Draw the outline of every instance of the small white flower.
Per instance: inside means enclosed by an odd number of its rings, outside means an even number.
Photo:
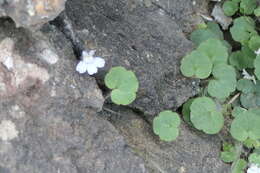
[[[259,166],[255,164],[251,164],[249,168],[247,169],[247,173],[260,173],[260,167],[257,167]]]
[[[82,74],[83,73],[85,73],[87,71],[89,75],[93,75],[93,74],[97,73],[99,67],[100,68],[101,68],[105,66],[105,60],[100,57],[94,57],[93,55],[95,54],[95,50],[92,50],[88,52],[83,50],[81,58],[82,60],[77,64],[76,71],[77,71]]]
[[[245,69],[243,69],[242,74],[244,79],[252,80],[254,83],[255,84],[256,84],[256,80],[254,75],[251,76]]]
[[[260,47],[256,52],[255,50],[255,54],[258,55],[260,54]]]

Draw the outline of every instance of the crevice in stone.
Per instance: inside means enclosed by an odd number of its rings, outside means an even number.
[[[84,43],[78,38],[77,33],[74,32],[74,29],[72,24],[65,11],[64,11],[56,18],[52,21],[51,20],[50,24],[56,26],[65,36],[71,43],[72,44],[74,53],[78,59],[80,59],[82,51],[86,48],[84,48]]]

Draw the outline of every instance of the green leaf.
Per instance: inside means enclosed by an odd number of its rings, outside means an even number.
[[[260,165],[260,154],[255,153],[251,153],[253,154],[250,154],[249,159],[249,163],[251,163],[255,164]]]
[[[254,51],[257,51],[260,47],[260,36],[258,35],[253,35],[250,39],[248,45],[249,43],[249,48]]]
[[[221,160],[227,163],[228,163],[232,162],[236,160],[237,156],[236,150],[234,146],[230,144],[226,143],[224,143],[223,146],[223,152],[221,152],[220,156]]]
[[[214,38],[218,39],[223,40],[224,37],[222,32],[218,24],[217,24],[213,22],[208,22],[207,25],[207,27],[205,28],[198,29],[192,32],[190,36],[191,41],[197,46],[203,42],[209,39],[210,38]]]
[[[243,144],[248,148],[256,148],[260,147],[260,143],[259,140],[248,139],[244,141]]]
[[[241,0],[231,0],[232,2],[236,2],[237,3],[241,2]]]
[[[125,67],[114,67],[110,69],[110,70],[105,77],[105,85],[109,88],[113,90],[111,93],[111,99],[115,104],[122,105],[127,105],[131,103],[135,100],[136,96],[136,93],[138,89],[139,85],[138,81],[135,75],[132,71],[129,71],[124,68]]]
[[[255,58],[254,63],[255,71],[254,72],[257,78],[260,80],[260,55],[257,55],[256,60]]]
[[[228,50],[226,46],[223,43],[223,42],[218,39],[217,39],[212,38],[205,41],[199,45],[198,50],[199,51],[204,53],[212,60],[213,64],[222,63],[227,63],[228,54]]]
[[[201,79],[205,79],[206,78],[210,75],[212,68],[212,63],[206,54],[198,51],[192,51],[192,52],[184,57],[181,62],[181,66],[180,68],[183,75],[187,77],[193,77]]]
[[[245,92],[241,94],[240,99],[240,101],[243,106],[243,107],[248,108],[256,108],[260,107],[260,81],[256,81],[256,84],[253,84],[252,87],[253,87],[252,91],[251,90],[250,88],[250,90],[251,92]]]
[[[129,71],[124,68],[119,66],[120,67],[115,67],[111,68],[109,72],[106,76],[105,79],[105,83],[108,88],[113,89],[118,89],[125,90],[131,92],[137,92],[138,88],[138,81],[135,75],[132,71]]]
[[[258,7],[254,10],[254,14],[257,18],[258,17],[260,16],[260,7]]]
[[[260,139],[260,125],[259,127],[260,121],[260,116],[253,113],[249,111],[246,111],[242,113],[237,115],[233,121],[231,125],[231,129],[230,132],[233,137],[239,141],[244,141],[249,138],[256,140]]]
[[[249,15],[253,13],[255,8],[257,7],[257,1],[255,0],[241,0],[240,7],[240,12],[243,14]]]
[[[237,83],[237,90],[242,91],[244,93],[250,93],[254,92],[255,88],[254,84],[251,80],[245,79],[240,79]]]
[[[246,46],[243,46],[241,51],[237,51],[232,53],[229,58],[229,63],[233,66],[240,70],[248,68],[253,68],[253,64],[256,56],[254,52]]]
[[[223,99],[229,96],[236,88],[236,74],[235,69],[231,66],[224,64],[218,64],[214,66],[213,69],[212,73],[214,77],[214,80],[210,80],[208,87],[208,93],[211,95],[209,96],[215,97],[219,99]]]
[[[235,117],[240,114],[246,111],[247,111],[247,110],[241,107],[237,106],[232,110],[232,116]]]
[[[190,114],[191,121],[195,127],[196,128],[203,131],[208,134],[215,134],[219,132],[223,126],[224,122],[224,119],[222,114],[218,111],[217,110],[215,102],[210,98],[208,97],[199,97],[195,99],[194,100],[190,107],[191,112],[191,116]]]
[[[164,141],[171,141],[175,140],[178,136],[179,135],[179,131],[180,119],[178,114],[174,112],[168,110],[162,112],[156,117],[154,118],[153,123],[153,130],[156,135],[159,135],[160,139]]]
[[[227,16],[231,16],[235,14],[238,10],[238,3],[231,1],[225,1],[222,8],[223,8],[224,14]]]
[[[244,173],[244,171],[247,166],[247,162],[243,159],[240,159],[238,160],[233,164],[231,169],[231,173]]]
[[[235,161],[236,157],[236,153],[234,152],[221,152],[220,157],[220,159],[224,162],[229,163]]]
[[[192,125],[190,118],[190,107],[194,99],[190,99],[185,103],[184,104],[182,108],[182,113],[184,121],[190,125]]]
[[[131,92],[123,91],[119,89],[116,89],[112,91],[111,94],[111,99],[113,102],[114,103],[120,105],[127,105],[131,103],[135,100],[136,96],[136,93],[135,92]]]
[[[250,37],[258,33],[255,30],[255,23],[253,19],[249,17],[243,16],[241,17],[239,17],[234,20],[234,24],[233,25],[230,29],[231,34],[233,39],[236,41],[240,42],[241,44],[245,44],[249,41]]]

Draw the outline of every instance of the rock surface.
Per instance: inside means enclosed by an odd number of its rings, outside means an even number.
[[[88,76],[82,76],[75,72],[76,60],[70,43],[55,27],[48,25],[42,28],[42,32],[32,33],[23,29],[15,29],[15,26],[9,21],[0,21],[0,44],[0,84],[1,88],[0,93],[0,173],[7,173],[106,173],[120,173],[124,172],[135,173],[143,173],[147,172],[143,160],[134,154],[132,150],[127,146],[123,138],[113,126],[107,121],[97,117],[96,112],[102,108],[104,100],[103,96],[94,79]]]
[[[0,17],[3,16],[8,16],[12,18],[15,22],[17,27],[21,27],[20,26],[32,29],[34,30],[38,28],[49,21],[54,19],[64,8],[66,0],[0,0]]]
[[[219,157],[220,148],[221,144],[219,138],[215,136],[204,135],[195,130],[190,128],[182,122],[180,129],[180,134],[176,141],[168,143],[160,141],[158,136],[153,135],[150,120],[144,121],[138,114],[126,109],[120,109],[116,111],[121,115],[113,114],[110,120],[112,123],[120,132],[125,138],[128,144],[142,157],[143,157],[150,172],[161,173],[230,173],[230,166],[222,162]]]
[[[140,83],[140,88],[137,99],[131,106],[149,114],[155,114],[164,109],[177,108],[185,102],[188,98],[193,96],[197,93],[198,83],[193,80],[184,78],[180,73],[179,68],[181,58],[188,52],[192,50],[192,46],[191,42],[187,40],[183,32],[187,27],[183,24],[196,12],[193,8],[193,1],[189,0],[182,1],[176,0],[173,1],[161,0],[158,5],[153,3],[148,9],[141,1],[135,1],[135,6],[131,0],[122,0],[118,1],[110,0],[68,0],[66,6],[66,13],[73,26],[75,32],[82,41],[87,49],[96,49],[99,56],[104,57],[107,63],[106,67],[103,71],[107,71],[111,66],[116,66],[120,65],[135,71]],[[167,2],[171,2],[169,6],[172,16],[161,6]],[[176,13],[176,19],[172,17]],[[101,79],[105,76],[101,74]]]

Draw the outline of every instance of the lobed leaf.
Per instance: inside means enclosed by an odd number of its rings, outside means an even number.
[[[254,10],[254,14],[257,18],[258,17],[260,16],[260,7],[258,7]]]
[[[234,161],[234,165],[233,163],[231,170],[231,173],[244,173],[244,171],[247,166],[247,162],[243,159],[238,159],[235,163]]]
[[[129,71],[124,68],[125,67],[114,67],[110,69],[110,70],[105,77],[105,84],[108,88],[112,89],[111,95],[111,99],[115,104],[122,105],[127,105],[131,103],[135,100],[136,96],[136,93],[138,89],[139,85],[138,81],[135,75],[132,71]]]
[[[260,47],[260,36],[258,35],[253,35],[250,39],[248,43],[249,48],[254,51],[257,51]]]
[[[203,131],[208,134],[215,134],[219,132],[223,126],[224,122],[224,119],[222,113],[216,110],[216,105],[212,99],[208,97],[199,97],[195,99],[194,100],[190,107],[191,113],[190,117],[191,121],[196,128]]]
[[[237,51],[232,53],[229,58],[229,63],[233,66],[240,70],[248,68],[253,68],[254,61],[256,56],[254,52],[247,46],[242,46],[242,50],[241,51]]]
[[[251,81],[251,86],[248,86],[248,88],[243,90],[244,91],[241,95],[240,97],[240,101],[243,106],[243,107],[248,108],[258,108],[260,105],[260,81],[256,81],[256,84],[253,84]],[[250,88],[251,87],[253,88]]]
[[[205,79],[206,78],[210,75],[212,68],[212,63],[208,57],[207,56],[207,55],[199,51],[192,51],[192,52],[184,57],[181,62],[181,66],[180,68],[183,75],[187,77],[193,77],[201,79]]]
[[[210,96],[215,97],[219,99],[222,99],[228,97],[236,88],[236,73],[233,67],[226,64],[218,64],[214,66],[213,69],[212,73],[214,77],[214,80],[210,80],[208,87],[208,92]],[[226,87],[223,87],[224,86]]]
[[[233,1],[225,1],[222,7],[223,9],[224,14],[227,16],[231,16],[235,14],[238,10],[238,3]]]
[[[257,7],[257,0],[241,0],[240,7],[240,12],[243,14],[249,15],[253,13],[255,8]]]
[[[208,22],[206,28],[203,28],[197,29],[191,33],[190,38],[193,43],[198,46],[198,45],[207,40],[211,38],[215,38],[218,39],[223,40],[224,37],[222,32],[218,24],[217,24],[213,22]]]
[[[211,60],[214,63],[212,64],[223,63],[227,63],[228,54],[228,50],[226,46],[223,43],[223,42],[218,39],[210,38],[212,39],[209,39],[200,44],[198,48],[198,51],[205,53]]]
[[[239,17],[234,20],[233,25],[230,29],[231,35],[234,40],[240,42],[241,44],[245,44],[249,41],[250,37],[258,33],[255,30],[255,23],[253,19],[249,17],[243,16],[241,17]]]
[[[162,112],[156,117],[154,118],[153,123],[153,130],[156,135],[159,135],[160,139],[164,141],[171,141],[175,140],[178,136],[179,134],[179,130],[178,128],[181,122],[178,114],[174,112],[168,110]]]
[[[246,111],[241,113],[236,116],[231,125],[231,127],[230,132],[233,137],[239,141],[244,141],[249,138],[256,140],[260,139],[260,125],[259,127],[260,121],[260,116],[250,111]]]

